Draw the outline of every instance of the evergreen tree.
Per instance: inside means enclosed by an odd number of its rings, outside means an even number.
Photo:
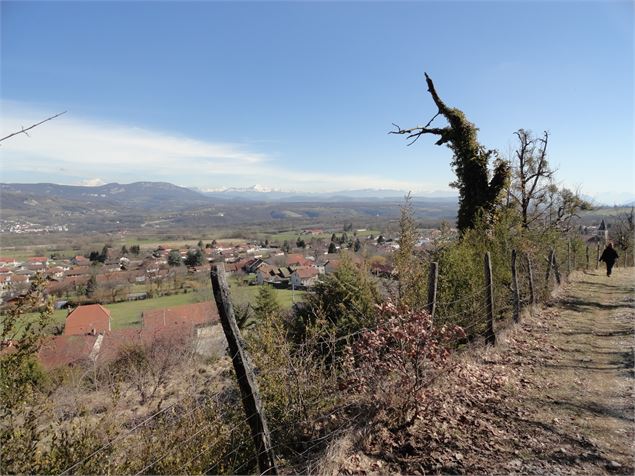
[[[376,318],[376,305],[379,300],[379,295],[367,272],[355,266],[348,255],[344,253],[340,266],[335,273],[328,275],[315,286],[314,291],[305,297],[305,305],[298,310],[298,318],[294,323],[293,333],[296,339],[303,340],[308,334],[315,335],[325,344],[320,349],[327,354],[333,350],[338,354],[347,343],[346,339],[337,339],[351,334],[363,328],[372,326]],[[337,340],[336,348],[326,343],[331,339]]]
[[[381,233],[377,239],[377,243],[381,245],[381,244],[385,243],[385,239]]]
[[[103,263],[107,260],[109,253],[110,248],[108,245],[104,245],[104,246],[102,249],[101,253],[98,258],[97,261],[99,261]]]
[[[291,248],[287,240],[286,239],[283,243],[282,248],[281,248],[283,252],[288,253],[291,251]]]
[[[140,253],[140,246],[138,245],[132,245],[130,249],[130,251],[132,254],[139,255]]]
[[[279,304],[273,291],[267,284],[261,286],[258,294],[256,298],[256,304],[254,307],[254,312],[255,316],[258,321],[264,321],[269,320],[279,313],[281,309]]]
[[[328,249],[328,253],[330,254],[337,253],[337,248],[335,242],[331,242],[329,245]]]
[[[298,238],[296,242],[296,246],[299,248],[306,248],[306,244],[304,240],[299,237]]]
[[[205,246],[204,245],[202,240],[199,240],[197,244],[198,248],[201,249]]]
[[[95,274],[91,274],[91,276],[89,280],[86,285],[85,292],[87,297],[91,297],[93,296],[95,292],[97,287],[97,283]]]
[[[168,255],[167,262],[169,266],[181,266],[182,262],[181,253],[177,250],[171,250]]]
[[[362,247],[359,238],[356,238],[353,248],[354,252],[356,252],[360,251],[361,247]]]
[[[199,266],[203,264],[204,257],[202,251],[198,248],[194,250],[189,250],[186,256],[185,261],[185,265],[192,267]]]
[[[126,246],[127,245],[123,245],[121,249],[121,255],[127,255],[129,252]]]
[[[334,232],[331,236],[331,237],[330,241],[333,242],[338,242],[337,237],[335,233]]]

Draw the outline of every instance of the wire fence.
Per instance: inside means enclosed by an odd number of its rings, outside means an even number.
[[[200,396],[200,400],[186,409],[189,399],[184,397],[153,413],[96,448],[62,471],[59,475],[92,472],[101,467],[90,464],[104,453],[108,453],[109,465],[125,462],[124,468],[131,474],[193,473],[212,474],[228,473],[241,474],[257,472],[258,456],[251,441],[255,435],[249,433],[249,419],[255,415],[241,415],[241,398],[238,392],[240,376],[213,394]],[[277,464],[301,472],[308,456],[320,453],[330,442],[356,427],[366,411],[356,402],[342,398],[341,386],[343,382],[353,381],[368,370],[357,367],[327,366],[320,367],[326,388],[317,396],[290,393],[284,396],[288,401],[307,399],[289,410],[294,415],[302,414],[301,405],[308,415],[295,422],[276,413],[280,409],[265,400],[265,412],[270,423],[271,448],[276,455]],[[480,344],[488,326],[500,329],[510,324],[515,299],[519,299],[522,308],[530,305],[532,293],[537,302],[545,302],[556,284],[552,260],[543,256],[526,254],[517,261],[518,290],[505,280],[482,285],[457,298],[437,302],[434,324],[458,323],[464,332],[444,344],[455,350],[472,343]],[[311,378],[312,369],[297,369],[290,360],[289,365],[267,369],[265,374],[256,374],[264,383],[273,382],[291,388],[294,382]],[[371,326],[360,328],[342,335],[333,334],[324,339],[323,344],[348,348],[361,337],[388,327],[390,322],[380,319]],[[166,426],[152,424],[160,421],[170,412],[174,421],[171,425],[183,427],[183,432],[173,441],[161,441],[161,436],[155,433]],[[123,442],[136,435],[139,439],[148,438],[159,451],[141,456],[134,446]],[[570,256],[564,272],[584,269],[586,261],[578,259],[572,263]],[[303,343],[294,348],[298,356],[312,351]],[[488,301],[490,293],[495,304],[492,315]],[[352,309],[363,317],[363,312],[353,305]]]

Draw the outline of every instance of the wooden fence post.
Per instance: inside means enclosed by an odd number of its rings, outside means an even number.
[[[549,293],[550,282],[552,266],[553,266],[553,258],[554,252],[551,248],[548,259],[548,264],[545,279],[545,293]]]
[[[600,245],[599,241],[598,241],[596,249],[596,256],[595,269],[597,270],[599,266],[600,254]]]
[[[571,264],[571,243],[570,238],[567,242],[567,279],[571,272],[572,271]]]
[[[530,302],[533,307],[536,303],[536,299],[534,285],[534,280],[533,276],[532,263],[531,259],[529,255],[526,255],[527,264],[528,268],[529,292],[530,294]]]
[[[586,245],[586,269],[588,272],[590,264],[589,247],[590,246]]]
[[[513,249],[512,252],[511,264],[514,304],[513,320],[517,323],[520,321],[520,293],[518,284],[517,273],[517,268],[516,264],[517,254],[515,249]]]
[[[555,276],[557,285],[561,285],[561,276],[558,263],[557,260],[555,250],[552,250],[552,254],[553,266]]]
[[[251,361],[244,347],[238,326],[236,322],[223,264],[211,266],[211,280],[213,292],[221,322],[227,341],[241,394],[243,406],[252,435],[255,447],[258,467],[261,474],[276,475],[277,470],[269,432],[262,406]]]
[[[575,271],[577,270],[577,255],[578,247],[576,246],[574,246],[572,250],[572,256],[573,262],[572,266],[574,272]]]
[[[486,292],[487,323],[486,338],[486,343],[490,345],[495,345],[496,341],[496,336],[495,336],[493,323],[494,319],[493,282],[490,253],[488,250],[484,257],[484,272]]]
[[[438,277],[438,262],[432,262],[430,265],[428,283],[428,311],[430,315],[432,320],[434,320],[436,308],[437,295]]]

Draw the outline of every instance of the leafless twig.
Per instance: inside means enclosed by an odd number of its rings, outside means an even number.
[[[0,138],[0,142],[1,142],[7,139],[16,135],[24,133],[24,134],[28,136],[27,131],[28,131],[44,123],[60,116],[66,113],[68,111],[64,111],[41,121],[26,128],[22,127],[20,131],[14,132],[2,138]]]

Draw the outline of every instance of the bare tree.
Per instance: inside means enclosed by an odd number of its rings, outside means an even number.
[[[588,210],[592,209],[591,204],[585,200],[581,198],[579,190],[573,191],[564,187],[560,188],[552,182],[548,188],[547,194],[548,196],[546,208],[547,214],[546,225],[557,228],[563,231],[569,231],[572,229],[574,218],[579,218],[578,213],[583,210]]]
[[[510,185],[510,198],[520,209],[523,227],[527,228],[542,217],[546,209],[545,205],[549,197],[550,188],[553,184],[553,178],[555,171],[551,169],[547,160],[547,149],[549,134],[545,131],[542,137],[534,137],[530,131],[521,129],[515,132],[519,143],[512,160],[512,181]]]
[[[616,216],[615,221],[610,231],[611,237],[618,247],[625,251],[631,252],[635,238],[635,232],[634,209],[632,206],[630,211],[622,213]]]

